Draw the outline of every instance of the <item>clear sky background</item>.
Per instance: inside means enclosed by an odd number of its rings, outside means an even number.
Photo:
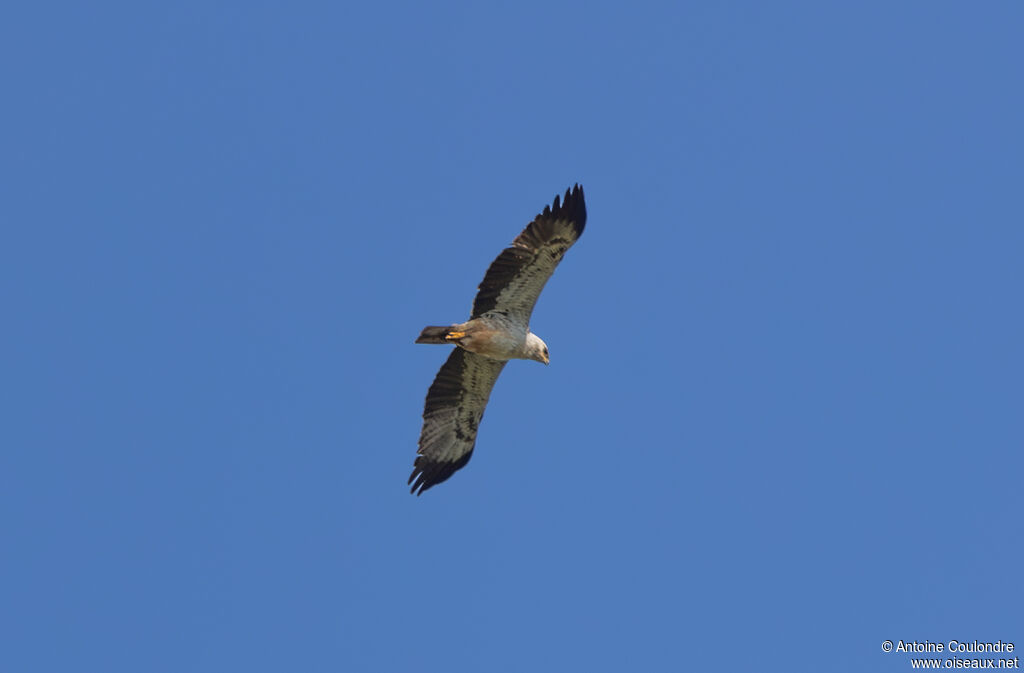
[[[1024,9],[1019,2],[753,3],[39,3],[5,7],[0,25],[3,94],[0,275],[2,384],[0,669],[13,672],[446,671],[910,670],[909,656],[881,652],[883,639],[1023,641],[1024,363]],[[447,349],[412,344],[423,325],[464,320],[488,263],[544,205],[577,181],[586,187],[589,223],[542,295],[531,326],[551,347],[552,363],[512,362],[497,383],[470,465],[418,499],[407,492],[425,393]]]

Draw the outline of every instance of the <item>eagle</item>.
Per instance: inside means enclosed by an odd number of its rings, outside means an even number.
[[[491,264],[479,286],[469,321],[445,326],[426,326],[415,343],[456,345],[427,392],[417,455],[408,483],[416,495],[446,480],[469,462],[475,446],[479,425],[495,382],[507,362],[512,359],[527,359],[549,364],[549,351],[544,341],[530,331],[530,318],[540,293],[567,251],[583,233],[586,219],[583,187],[577,184],[566,192],[563,200],[556,195],[552,205],[544,208]]]

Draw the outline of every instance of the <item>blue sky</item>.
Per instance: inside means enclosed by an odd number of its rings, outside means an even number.
[[[1022,540],[1024,164],[1024,12],[1019,3],[510,3],[259,3],[27,3],[3,10],[0,33],[4,90],[0,268],[3,446],[0,461],[0,516],[4,533],[0,665],[5,671],[340,671],[908,670],[909,656],[881,653],[882,640],[1008,640],[1024,647]],[[417,499],[407,492],[425,392],[447,351],[412,343],[422,326],[464,320],[486,265],[542,207],[576,181],[586,186],[589,225],[542,295],[531,326],[551,347],[551,367],[515,361],[499,379],[469,467]]]

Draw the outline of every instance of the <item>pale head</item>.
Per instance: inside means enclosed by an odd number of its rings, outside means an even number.
[[[549,363],[549,354],[548,349],[544,341],[532,333],[528,333],[526,339],[524,351],[525,351],[525,359],[529,359],[541,362],[547,366]]]

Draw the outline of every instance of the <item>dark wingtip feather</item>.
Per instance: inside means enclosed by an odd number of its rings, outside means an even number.
[[[440,461],[433,461],[422,455],[418,455],[414,463],[414,468],[407,482],[412,485],[410,493],[418,496],[433,486],[445,481],[470,461],[473,451],[471,450],[454,462]]]
[[[550,212],[546,207],[543,215],[550,215],[556,219],[564,219],[572,222],[577,235],[581,235],[585,227],[587,217],[583,187],[578,182],[571,188],[567,189],[564,198],[560,202],[557,194]]]

